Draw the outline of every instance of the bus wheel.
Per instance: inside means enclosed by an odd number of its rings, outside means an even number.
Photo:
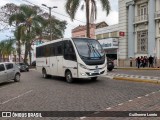
[[[70,71],[67,71],[65,75],[66,80],[68,83],[72,83],[73,81],[72,75]]]
[[[45,69],[43,69],[42,72],[43,78],[47,78],[47,74]]]
[[[97,79],[97,77],[92,77],[91,80],[96,81]]]

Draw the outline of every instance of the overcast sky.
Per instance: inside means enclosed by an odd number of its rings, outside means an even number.
[[[79,25],[84,25],[86,20],[85,15],[85,11],[80,10],[80,7],[76,14],[75,20],[73,21],[72,22],[68,16],[65,11],[64,5],[65,5],[66,0],[1,0],[0,5],[0,7],[6,4],[7,3],[13,3],[18,5],[23,4],[30,4],[24,1],[28,1],[32,3],[41,7],[45,10],[45,8],[40,4],[45,4],[50,7],[52,6],[56,6],[59,8],[54,8],[52,11],[52,15],[54,15],[57,19],[62,20],[66,20],[68,24],[67,27],[67,29],[65,31],[64,37],[71,37],[71,29],[72,29]],[[111,10],[109,15],[107,17],[106,14],[103,10],[102,12],[100,1],[99,3],[99,0],[96,0],[98,9],[97,18],[98,19],[94,22],[97,23],[103,21],[110,25],[117,24],[118,22],[118,0],[109,0],[111,5]],[[7,37],[5,36],[14,36],[7,31],[0,31],[0,40],[6,39]],[[81,0],[81,6],[84,2],[84,0]],[[45,11],[48,12],[48,10]]]

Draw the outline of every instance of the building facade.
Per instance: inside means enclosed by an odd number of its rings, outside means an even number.
[[[72,29],[72,37],[87,37],[86,32],[86,25],[80,25],[76,27],[77,28]],[[108,24],[104,22],[99,22],[101,23],[94,24],[90,24],[90,38],[96,39],[94,38],[96,38],[95,34],[95,30],[98,28],[100,28],[108,26]]]
[[[118,54],[119,40],[120,34],[119,29],[119,25],[117,24],[115,25],[113,25],[101,28],[96,29],[95,33],[96,37],[96,38],[100,43],[105,51],[107,57],[113,60],[115,60],[115,65],[118,65],[118,56],[117,52]]]
[[[119,30],[125,32],[125,36],[119,38],[119,58],[120,66],[129,66],[129,62],[131,57],[134,61],[134,59],[139,56],[147,56],[149,57],[150,55],[154,56],[157,60],[157,64],[159,64],[160,58],[160,0],[119,0]]]

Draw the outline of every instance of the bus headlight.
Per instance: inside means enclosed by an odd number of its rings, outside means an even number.
[[[80,63],[79,62],[80,67],[85,68],[83,69],[88,69],[86,66]]]

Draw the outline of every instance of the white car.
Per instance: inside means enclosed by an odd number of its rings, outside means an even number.
[[[14,82],[19,82],[20,80],[20,75],[21,77],[20,71],[18,67],[15,63],[9,62],[0,62],[0,83],[5,82],[12,80],[16,81]]]

